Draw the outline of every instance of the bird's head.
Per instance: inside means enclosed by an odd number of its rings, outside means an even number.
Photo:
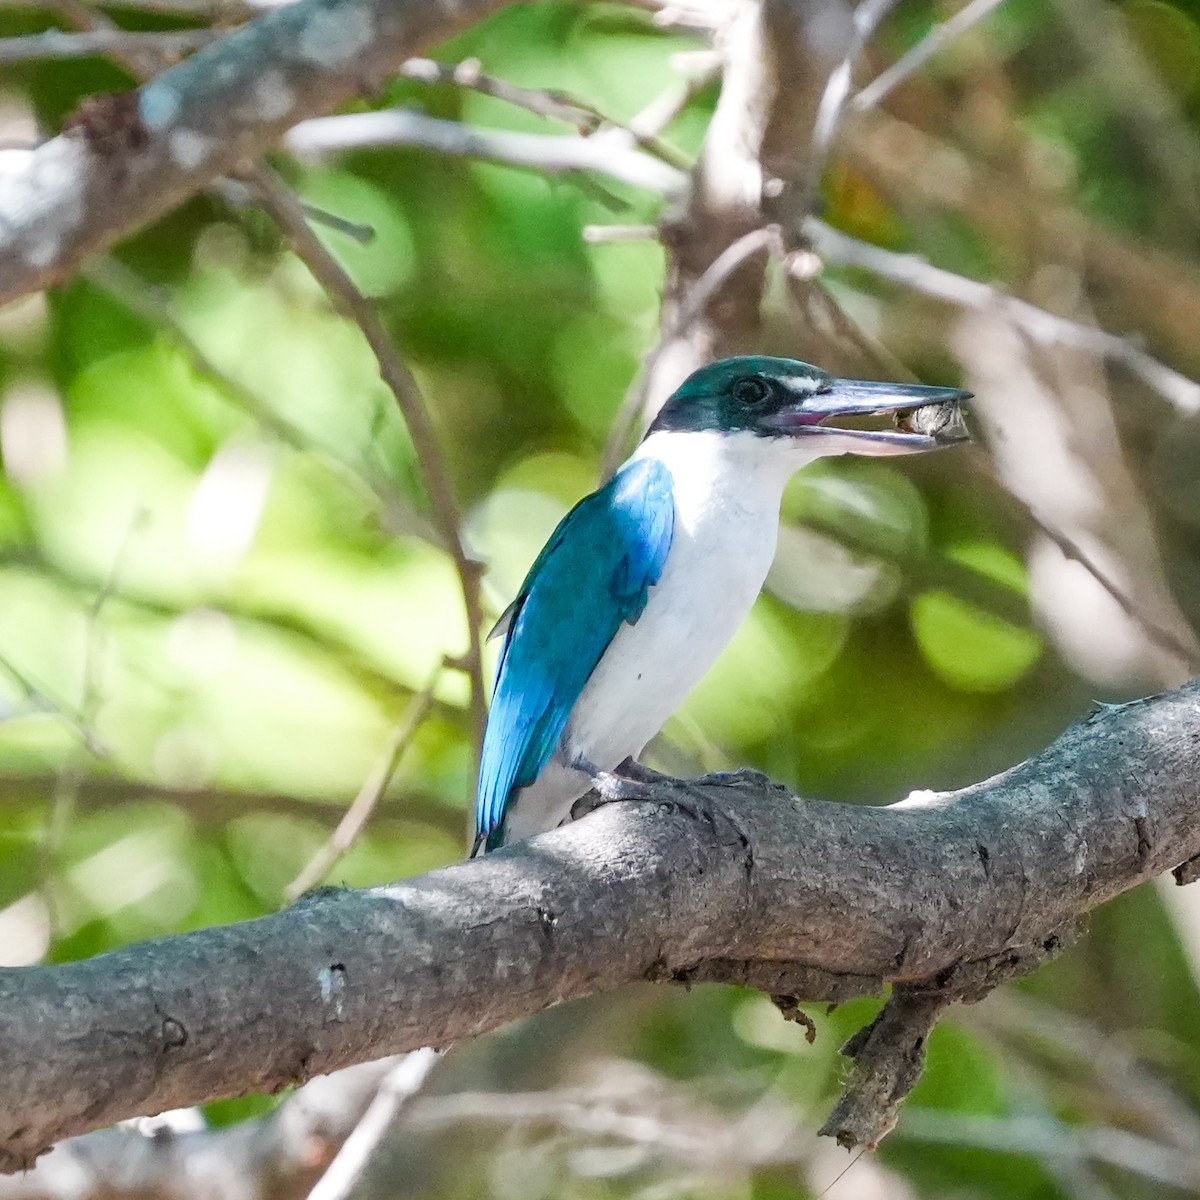
[[[971,395],[959,389],[908,384],[840,379],[802,361],[764,356],[742,356],[717,361],[694,372],[667,401],[652,424],[650,432],[712,432],[776,439],[779,445],[798,448],[808,458],[849,453],[878,456],[921,452],[968,439],[958,406]]]

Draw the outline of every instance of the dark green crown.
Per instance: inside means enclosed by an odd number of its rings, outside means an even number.
[[[665,403],[650,428],[650,432],[665,431],[691,432],[709,430],[731,433],[746,431],[762,436],[778,436],[780,430],[762,421],[786,406],[795,404],[799,398],[827,390],[832,384],[831,376],[812,365],[798,360],[753,355],[727,358],[702,367],[689,376]]]

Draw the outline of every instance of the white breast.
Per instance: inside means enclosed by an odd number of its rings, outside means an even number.
[[[580,695],[556,752],[534,784],[518,793],[508,813],[508,837],[518,838],[558,824],[590,786],[590,779],[572,768],[580,760],[608,772],[628,757],[636,758],[719,656],[751,609],[771,565],[776,543],[782,490],[791,474],[808,460],[794,449],[781,453],[780,444],[748,433],[722,434],[715,432],[658,432],[646,439],[634,457],[655,456],[669,469],[673,479],[674,523],[672,543],[660,582],[651,589],[646,608],[636,625],[622,625]]]
[[[672,474],[675,509],[672,545],[661,581],[651,590],[647,608],[636,625],[622,625],[576,704],[563,743],[567,757],[576,752],[607,771],[630,755],[637,756],[713,664],[749,612],[769,570],[775,550],[782,488],[798,463],[779,453],[779,445],[749,433],[679,432],[652,434],[635,457],[651,455],[661,460]]]

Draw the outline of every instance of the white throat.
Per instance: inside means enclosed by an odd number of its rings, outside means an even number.
[[[761,437],[747,431],[728,433],[715,430],[695,431],[660,431],[649,434],[631,458],[655,457],[671,472],[675,487],[677,517],[697,507],[725,506],[777,519],[783,491],[792,474],[823,455],[814,448],[790,439]]]

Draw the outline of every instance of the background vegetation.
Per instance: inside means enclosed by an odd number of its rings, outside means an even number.
[[[10,965],[87,956],[135,940],[276,909],[355,796],[377,776],[418,695],[435,697],[362,833],[322,880],[364,886],[451,862],[463,854],[474,754],[465,676],[442,663],[467,637],[454,565],[436,545],[412,443],[358,329],[340,318],[264,216],[201,195],[65,287],[0,312],[0,646],[4,667],[0,760],[0,961]],[[825,279],[838,302],[893,356],[930,382],[965,382],[979,390],[982,449],[902,463],[832,462],[809,469],[789,489],[780,559],[752,619],[653,748],[652,764],[679,774],[752,765],[808,794],[864,804],[973,781],[1029,754],[1096,702],[1125,699],[1191,674],[1200,609],[1200,425],[1131,373],[1076,348],[1023,342],[994,311],[963,312],[877,273],[829,267]],[[1194,3],[1006,0],[850,125],[824,179],[825,219],[843,231],[1131,337],[1183,373],[1199,372],[1200,10]],[[328,228],[319,236],[372,301],[431,402],[493,619],[564,509],[594,484],[617,411],[657,333],[664,251],[655,240],[592,244],[584,227],[655,223],[662,197],[596,174],[556,176],[398,147],[279,165],[303,200],[375,230],[369,246]],[[843,1163],[811,1137],[835,1093],[838,1046],[869,1009],[816,1012],[813,1044],[758,994],[645,987],[556,1010],[452,1053],[430,1084],[434,1093],[498,1093],[472,1117],[432,1108],[374,1171],[381,1195],[813,1197]],[[1200,1192],[1200,911],[1187,892],[1148,886],[1103,908],[1082,941],[1037,975],[938,1027],[926,1072],[891,1139],[852,1169],[831,1196],[1146,1197]],[[476,55],[493,77],[582,99],[625,121],[694,67],[707,38],[627,7],[554,3],[509,9],[436,53],[449,64]],[[112,62],[89,56],[6,67],[0,97],[0,135],[9,145],[58,128],[86,95],[131,85]],[[469,89],[399,80],[380,99],[487,129],[563,133],[562,125]],[[953,13],[953,6],[904,0],[881,28],[859,73],[869,79]],[[686,155],[698,151],[717,92],[701,85],[664,135]],[[805,351],[790,298],[772,288],[766,349]],[[1124,607],[1039,532],[1027,509],[1101,564]],[[53,12],[5,5],[0,35],[49,29]],[[192,27],[196,18],[130,8],[115,13],[129,29]],[[254,1098],[211,1106],[210,1123],[236,1122],[275,1102]],[[551,1092],[540,1111],[505,1101],[511,1091]]]

